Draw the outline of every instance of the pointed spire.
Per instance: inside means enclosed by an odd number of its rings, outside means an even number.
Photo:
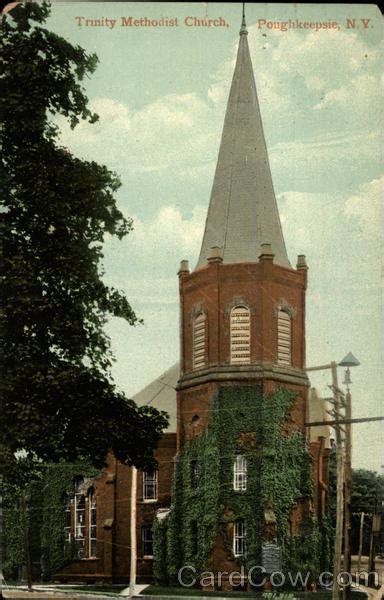
[[[248,46],[244,4],[237,59],[230,91],[215,174],[201,250],[197,268],[205,265],[211,248],[215,246],[222,248],[223,263],[258,262],[261,244],[268,242],[272,244],[275,264],[290,267],[283,237],[270,169],[250,55]]]
[[[245,2],[243,2],[242,21],[240,32],[240,35],[247,35],[248,33],[247,29],[246,29],[245,10]]]

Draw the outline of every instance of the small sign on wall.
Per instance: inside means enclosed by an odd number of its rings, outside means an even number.
[[[267,573],[270,573],[281,570],[281,549],[277,544],[273,543],[264,543],[262,546],[262,565]]]

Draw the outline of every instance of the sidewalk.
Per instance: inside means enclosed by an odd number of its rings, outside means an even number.
[[[25,600],[110,600],[113,598],[121,597],[122,599],[129,598],[129,587],[125,588],[119,592],[114,593],[92,592],[84,592],[72,590],[70,585],[66,586],[42,585],[37,584],[33,586],[33,591],[29,592],[26,586],[3,586],[2,595],[4,599]],[[140,598],[139,593],[147,587],[147,585],[137,585],[135,589],[135,594],[134,598]]]

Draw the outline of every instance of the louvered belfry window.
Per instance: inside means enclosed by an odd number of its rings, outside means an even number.
[[[236,306],[231,310],[230,321],[230,352],[231,364],[250,364],[250,312],[248,308],[244,306]]]
[[[205,313],[199,313],[195,318],[193,324],[193,369],[199,369],[205,366],[206,362],[206,317]]]
[[[278,312],[277,323],[277,360],[278,364],[285,365],[291,365],[291,353],[292,331],[292,324],[291,317],[288,312],[283,309],[279,308]]]

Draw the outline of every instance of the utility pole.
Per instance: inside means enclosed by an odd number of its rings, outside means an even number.
[[[304,369],[308,371],[331,369],[332,373],[332,383],[333,399],[326,398],[334,404],[334,409],[331,413],[335,419],[324,421],[305,422],[305,426],[310,427],[325,425],[334,426],[336,432],[337,464],[337,501],[336,524],[334,556],[333,583],[332,600],[339,600],[339,587],[337,578],[341,570],[341,561],[343,534],[344,528],[344,555],[343,568],[346,573],[351,573],[351,546],[350,542],[351,520],[352,463],[352,423],[358,423],[384,420],[383,416],[352,419],[351,396],[349,388],[351,381],[349,368],[360,364],[350,351],[338,365],[346,367],[344,384],[348,387],[346,395],[338,388],[337,373],[337,366],[336,362]],[[372,522],[372,531],[370,545],[369,570],[374,576],[376,543],[380,528],[381,515],[378,510],[378,482],[377,480],[376,501],[376,507]],[[364,519],[364,513],[362,513],[360,527],[359,560],[358,568],[360,568]],[[343,599],[345,600],[349,597],[350,585],[344,585],[343,590]],[[340,411],[340,405],[346,410],[344,416]],[[341,434],[342,430],[345,436],[345,446]],[[345,523],[343,528],[343,512],[345,516]]]
[[[345,473],[344,504],[345,519],[344,528],[344,563],[343,568],[345,572],[350,573],[351,571],[351,542],[350,538],[351,530],[351,499],[352,477],[352,424],[349,421],[345,426]],[[352,419],[351,402],[351,395],[348,386],[345,398],[345,416],[347,421]],[[346,600],[349,598],[351,585],[349,584],[343,587],[343,599]],[[346,385],[349,386],[350,379],[349,374],[349,370],[347,368],[345,380]]]
[[[137,471],[136,467],[132,466],[131,477],[131,502],[130,525],[130,540],[131,544],[130,561],[130,577],[129,596],[132,597],[135,595],[136,578],[137,550],[136,521],[137,521],[136,514],[137,508]]]
[[[339,591],[338,576],[340,572],[343,532],[343,505],[344,501],[343,494],[344,472],[344,448],[341,434],[340,425],[336,423],[336,442],[337,464],[337,487],[336,526],[334,552],[333,579],[332,600],[339,600]],[[332,382],[332,388],[333,392],[335,420],[338,421],[340,414],[340,392],[338,387],[337,370],[337,366],[335,362],[331,362]]]
[[[374,585],[375,581],[375,560],[377,547],[377,543],[378,537],[380,533],[381,519],[381,515],[379,512],[379,483],[380,479],[378,474],[377,476],[376,483],[376,493],[374,514],[372,516],[372,523],[370,543],[369,568],[369,576],[371,580],[371,585]]]
[[[25,493],[26,492],[22,491],[21,496],[21,508],[23,527],[24,544],[25,558],[27,578],[28,591],[32,593],[32,574],[31,561],[29,539],[29,527],[27,511],[27,505],[26,500]]]
[[[364,521],[365,514],[363,511],[360,516],[360,520],[359,541],[358,563],[357,568],[358,572],[360,572],[361,561],[362,551],[363,541]]]
[[[3,542],[4,538],[3,533],[3,476],[4,475],[0,474],[0,600],[4,599],[3,598],[2,590],[3,586]]]

